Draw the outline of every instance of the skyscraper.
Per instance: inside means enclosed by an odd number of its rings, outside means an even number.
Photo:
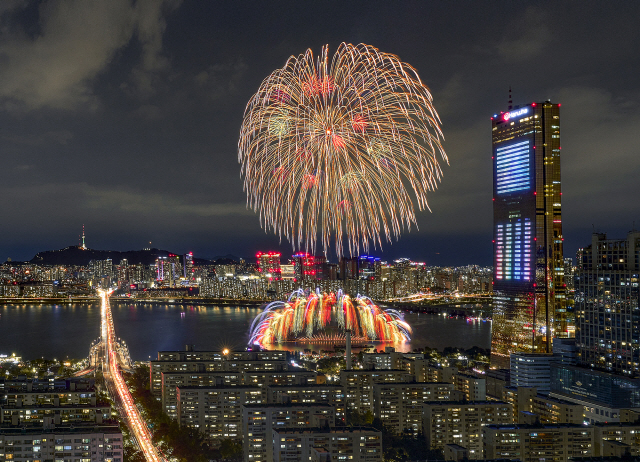
[[[576,288],[576,344],[579,362],[583,365],[605,369],[616,373],[636,376],[640,375],[640,298],[639,285],[640,263],[640,232],[633,231],[628,234],[627,239],[607,239],[606,234],[593,233],[591,246],[578,250]]]
[[[193,276],[193,254],[194,253],[190,252],[188,253],[183,255],[183,273],[184,277],[186,280],[190,280]]]
[[[323,280],[327,278],[327,261],[325,256],[315,256],[311,254],[303,252],[298,252],[293,255],[291,260],[293,261],[294,265],[295,278],[299,281],[308,280]]]
[[[258,270],[264,278],[280,280],[281,278],[281,264],[280,260],[281,254],[280,252],[258,252],[256,256],[257,260],[257,264]]]
[[[560,105],[547,102],[519,106],[492,117],[494,239],[494,287],[491,362],[502,367],[508,367],[510,353],[519,352],[540,353],[551,352],[552,336],[567,336],[561,211],[560,140]]]

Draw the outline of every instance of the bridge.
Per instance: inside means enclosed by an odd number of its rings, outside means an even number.
[[[131,395],[120,371],[131,368],[131,362],[127,352],[122,346],[122,342],[118,342],[115,331],[109,300],[110,293],[99,289],[99,294],[101,298],[101,338],[92,349],[96,362],[95,366],[102,369],[107,390],[112,398],[118,411],[135,439],[136,444],[148,462],[164,462],[165,460],[153,443],[150,431]]]
[[[434,294],[421,292],[401,297],[390,298],[383,301],[383,303],[391,304],[393,303],[422,304],[426,305],[433,304],[454,304],[477,303],[486,303],[492,301],[492,294],[488,293],[468,294],[458,292],[447,294]]]

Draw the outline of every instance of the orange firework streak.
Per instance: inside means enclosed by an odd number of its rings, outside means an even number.
[[[331,319],[332,311],[332,307],[335,302],[335,297],[332,297],[333,293],[329,295],[324,297],[323,304],[322,321],[322,325],[325,326],[330,323]]]
[[[314,314],[318,301],[318,297],[313,295],[308,302],[305,309],[306,326],[307,326],[306,330],[310,335],[313,331],[314,323]]]

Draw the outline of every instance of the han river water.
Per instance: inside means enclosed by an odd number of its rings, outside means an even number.
[[[182,350],[187,343],[195,345],[196,350],[243,349],[248,341],[248,332],[252,321],[261,309],[257,307],[198,306],[183,304],[153,303],[111,303],[117,335],[127,343],[133,360],[146,360],[157,357],[157,352],[163,350]],[[44,358],[80,358],[88,356],[90,344],[99,337],[100,315],[100,303],[79,303],[41,304],[36,303],[0,304],[0,354],[15,353],[25,359]],[[406,351],[427,346],[441,350],[448,346],[466,348],[475,346],[490,348],[491,323],[487,321],[467,321],[464,317],[454,318],[431,314],[405,313],[405,320],[413,327],[413,337],[410,343],[395,345],[398,350]],[[316,345],[286,344],[286,349],[331,349],[332,345]],[[384,345],[376,344],[376,348],[380,349]]]

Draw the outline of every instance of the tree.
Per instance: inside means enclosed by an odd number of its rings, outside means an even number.
[[[230,460],[236,460],[240,461],[243,457],[243,447],[241,441],[237,440],[229,439],[223,439],[218,449],[222,458]]]
[[[356,426],[354,427],[363,426],[370,426],[374,423],[374,418],[373,413],[369,410],[362,412],[355,410],[350,410],[348,409],[346,413],[346,421],[348,426]]]

